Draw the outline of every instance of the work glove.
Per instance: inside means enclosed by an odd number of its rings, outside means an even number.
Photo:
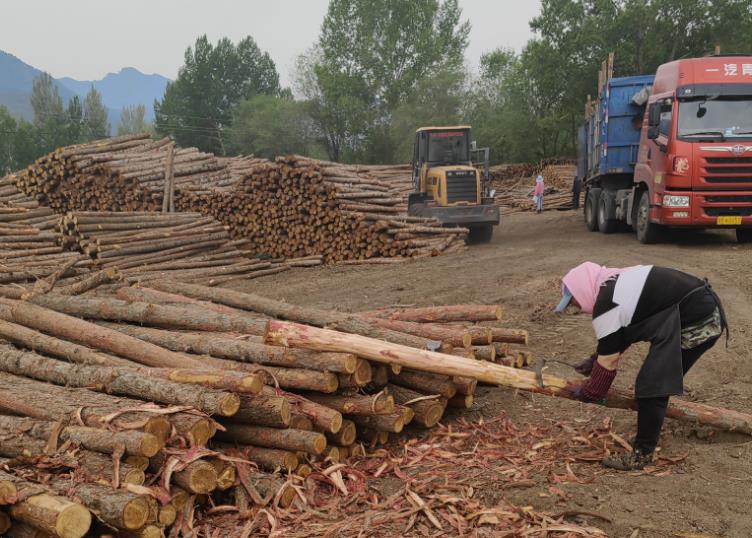
[[[599,353],[594,352],[591,356],[585,359],[574,367],[575,371],[585,376],[590,376],[593,366],[597,359]]]

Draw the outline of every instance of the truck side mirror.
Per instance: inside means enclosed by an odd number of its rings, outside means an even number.
[[[648,119],[648,123],[649,127],[656,127],[660,125],[661,113],[661,106],[659,103],[655,103],[650,106],[649,110]]]

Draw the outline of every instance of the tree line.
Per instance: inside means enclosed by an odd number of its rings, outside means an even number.
[[[399,163],[410,160],[414,130],[423,125],[471,124],[478,146],[490,146],[493,162],[531,162],[549,156],[572,155],[587,96],[595,94],[599,67],[610,51],[616,53],[615,74],[621,76],[653,73],[660,64],[683,57],[704,56],[719,46],[723,52],[752,53],[752,4],[747,0],[542,0],[540,13],[528,23],[533,35],[521,51],[503,48],[484,53],[474,70],[465,63],[471,23],[464,19],[457,0],[330,0],[317,41],[297,59],[291,88],[282,87],[276,64],[250,36],[236,43],[224,38],[213,44],[203,35],[186,52],[177,79],[169,84],[162,99],[154,102],[156,136],[172,136],[181,146],[193,146],[222,155],[253,154],[266,157],[293,152],[342,162]],[[37,120],[36,105],[34,124],[15,126],[21,146],[36,141],[36,153],[101,133],[101,123],[93,109],[87,113],[88,95],[81,112],[70,102],[65,112],[55,98],[40,94],[40,120],[54,122],[45,126]],[[134,132],[147,129],[142,109],[124,111],[119,132]],[[18,151],[17,163],[35,152],[26,148]],[[12,120],[0,113],[0,131]],[[44,138],[41,133],[66,133]]]

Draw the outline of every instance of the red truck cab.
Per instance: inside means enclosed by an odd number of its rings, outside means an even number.
[[[752,56],[715,56],[678,60],[658,67],[643,120],[637,161],[635,165],[630,216],[641,242],[653,242],[658,238],[663,226],[701,228],[735,228],[739,242],[749,242],[752,238]]]

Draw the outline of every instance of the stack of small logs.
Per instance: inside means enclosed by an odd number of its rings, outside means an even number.
[[[14,176],[15,185],[25,194],[60,213],[72,211],[149,212],[174,208],[213,217],[229,227],[233,239],[247,239],[254,254],[275,258],[300,258],[321,255],[326,263],[340,262],[361,263],[378,257],[380,263],[402,261],[410,257],[430,256],[462,249],[468,230],[462,228],[444,229],[436,220],[407,216],[406,209],[405,167],[370,167],[346,166],[294,156],[279,158],[274,162],[249,157],[219,158],[192,148],[176,148],[169,139],[152,140],[146,135],[127,135],[81,145],[58,149]]]
[[[0,286],[8,286],[27,290],[48,291],[57,281],[66,286],[74,282],[66,279],[86,278],[89,274],[92,264],[90,259],[78,253],[67,252],[62,245],[62,236],[58,230],[59,218],[51,208],[37,206],[36,202],[30,203],[28,197],[11,195],[13,201],[0,209]]]
[[[371,260],[376,263],[388,263],[410,257],[430,256],[463,248],[468,230],[463,228],[444,228],[435,220],[404,215],[404,196],[393,191],[389,183],[362,177],[339,165],[321,164],[301,157],[291,156],[255,165],[232,189],[201,191],[186,191],[179,199],[178,208],[185,211],[198,210],[210,215],[228,225],[233,236],[249,238],[251,251],[275,257],[302,257],[320,254],[327,263],[339,262],[362,263]]]
[[[254,278],[281,272],[295,266],[308,266],[321,264],[321,258],[312,257],[302,260],[261,260],[253,257],[247,240],[231,240],[226,226],[215,220],[197,213],[114,212],[68,212],[61,220],[60,225],[64,246],[82,252],[93,260],[98,268],[117,268],[128,283],[164,278],[215,285],[233,280]]]
[[[278,502],[284,508],[296,500],[294,484],[319,467],[364,454],[368,448],[388,441],[410,423],[427,429],[438,424],[448,408],[470,408],[477,383],[474,379],[436,374],[373,362],[349,353],[307,351],[264,344],[268,316],[304,321],[420,348],[436,345],[446,352],[492,361],[517,356],[508,346],[527,342],[526,332],[495,327],[502,313],[497,305],[462,305],[416,309],[388,309],[354,315],[301,307],[250,294],[187,283],[163,280],[151,282],[152,288],[123,286],[110,294],[66,296],[53,292],[34,294],[22,302],[13,290],[3,289],[0,301],[0,342],[0,380],[0,437],[0,505],[6,505],[0,525],[14,524],[17,533],[29,527],[57,536],[81,536],[98,526],[120,536],[158,536],[174,524],[186,525],[204,495],[211,495],[209,506],[234,505],[244,511],[250,503]]]
[[[527,165],[501,165],[492,168],[492,188],[496,189],[495,204],[502,208],[503,214],[510,214],[533,211],[534,205],[532,198],[532,192],[535,185],[535,179],[540,173],[544,178],[545,189],[543,206],[545,210],[571,208],[572,197],[571,192],[573,180],[576,170],[576,165],[570,160],[562,158],[543,159],[537,166]],[[516,172],[521,175],[513,176]]]

